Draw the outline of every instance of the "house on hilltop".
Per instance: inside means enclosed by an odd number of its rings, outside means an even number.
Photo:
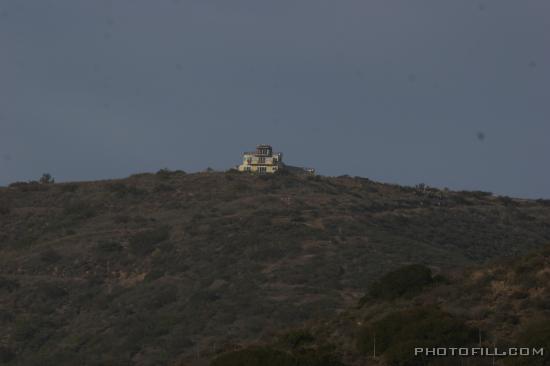
[[[268,173],[274,173],[283,167],[282,160],[282,153],[273,153],[273,148],[269,145],[262,144],[256,146],[256,151],[243,153],[243,163],[237,167],[239,171],[247,172]]]
[[[263,144],[259,144],[254,152],[247,152],[243,153],[243,163],[236,168],[242,172],[250,172],[264,174],[272,174],[284,169],[285,170],[301,173],[311,174],[315,174],[315,170],[311,168],[303,168],[291,166],[284,164],[282,160],[282,153],[274,153],[271,145]]]

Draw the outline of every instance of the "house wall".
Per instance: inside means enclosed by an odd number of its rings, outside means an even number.
[[[248,165],[271,165],[278,164],[280,161],[280,157],[276,155],[269,157],[260,157],[255,155],[249,154],[244,154],[243,157],[243,164]]]
[[[243,164],[238,167],[238,170],[242,172],[247,172],[245,171],[256,173],[260,173],[262,168],[265,168],[265,173],[274,173],[280,169],[278,165],[249,165]]]
[[[282,154],[278,153],[271,156],[258,156],[254,153],[244,153],[243,156],[243,162],[238,168],[239,171],[241,171],[273,173],[279,170],[281,166],[282,161]]]

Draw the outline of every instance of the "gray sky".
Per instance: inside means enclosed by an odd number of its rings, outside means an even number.
[[[240,152],[252,149],[256,143],[271,143],[290,164],[312,166],[325,175],[358,175],[377,180],[411,185],[419,183],[455,189],[476,189],[523,197],[550,197],[550,0],[417,0],[305,0],[299,1],[221,0],[0,0],[0,186],[19,180],[37,179],[43,172],[50,172],[58,181],[112,178],[166,167],[191,171],[228,168],[240,162]]]

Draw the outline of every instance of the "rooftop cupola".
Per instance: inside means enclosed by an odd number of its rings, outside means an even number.
[[[273,155],[272,148],[272,146],[271,145],[261,144],[256,146],[256,155],[258,156],[269,157]]]

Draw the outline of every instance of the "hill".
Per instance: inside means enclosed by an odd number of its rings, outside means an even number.
[[[19,183],[0,190],[0,359],[10,365],[152,365],[200,363],[225,350],[270,339],[280,329],[345,312],[362,298],[370,285],[387,272],[408,264],[425,264],[437,273],[482,263],[495,257],[520,255],[550,242],[550,202],[494,197],[487,192],[462,192],[382,184],[363,178],[295,175],[256,176],[231,172],[186,173],[163,170],[155,174],[138,174],[122,180],[55,184]]]
[[[268,342],[249,346],[236,351],[223,353],[215,358],[214,366],[234,365],[261,366],[275,365],[276,355],[284,354],[297,365],[401,365],[405,366],[424,365],[466,365],[475,366],[490,365],[539,366],[550,365],[550,293],[550,245],[524,256],[496,260],[490,263],[434,276],[426,266],[410,265],[391,271],[370,286],[368,293],[358,304],[335,316],[309,321],[297,327],[282,331]],[[543,354],[520,357],[482,357],[478,355],[467,357],[414,356],[414,347],[446,347],[479,347],[493,351],[496,346],[502,352],[510,347],[544,349]],[[238,363],[257,353],[260,348],[267,356],[259,363]],[[382,286],[391,292],[391,297],[378,291]],[[395,291],[401,288],[409,290],[403,292]]]

